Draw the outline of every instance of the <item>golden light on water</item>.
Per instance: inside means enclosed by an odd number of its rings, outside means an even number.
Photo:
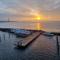
[[[43,29],[43,25],[40,23],[36,23],[35,30],[42,30]]]
[[[43,16],[41,12],[39,13],[37,10],[31,9],[30,15],[34,16],[33,17],[33,21],[37,21],[39,23],[36,23],[35,28],[35,30],[42,30],[43,28],[43,24],[39,22],[42,20],[45,20],[44,14]]]

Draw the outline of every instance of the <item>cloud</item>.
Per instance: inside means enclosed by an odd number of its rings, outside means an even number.
[[[57,15],[60,15],[59,13],[60,11],[59,11],[60,10],[60,0],[0,0],[0,17],[2,15],[3,16],[3,13],[4,15],[8,15],[8,16],[19,16],[23,18],[25,17],[31,16],[31,14],[30,13],[34,13],[32,12],[33,9],[37,13],[41,14],[42,13],[44,15],[44,14],[50,16],[50,15],[54,15],[57,14]],[[50,15],[49,14],[50,14]]]
[[[44,9],[47,10],[52,10],[59,9],[60,7],[60,0],[46,0],[45,4],[44,5]]]
[[[8,7],[0,1],[0,13],[3,13],[5,8]]]
[[[6,8],[6,4],[5,6],[0,0],[0,9]]]

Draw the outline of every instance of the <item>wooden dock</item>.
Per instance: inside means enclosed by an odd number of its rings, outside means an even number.
[[[28,44],[30,44],[40,36],[42,32],[36,32],[31,35],[25,38],[22,38],[22,42],[19,43],[21,43],[20,46],[17,42],[17,47],[24,48],[28,46],[30,45]]]

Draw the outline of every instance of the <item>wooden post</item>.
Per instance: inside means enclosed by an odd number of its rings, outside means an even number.
[[[3,36],[3,37],[5,41],[5,33]]]
[[[1,41],[1,35],[0,37],[0,43]]]
[[[10,32],[9,34],[9,39],[10,37]]]
[[[56,35],[56,39],[57,45],[57,54],[59,57],[59,46],[58,35]]]

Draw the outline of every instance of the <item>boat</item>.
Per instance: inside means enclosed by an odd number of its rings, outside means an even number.
[[[12,34],[13,33],[18,37],[23,37],[23,38],[28,36],[32,34],[33,32],[33,31],[21,29],[11,29]]]
[[[43,35],[50,37],[54,36],[55,35],[49,32],[44,32]]]

